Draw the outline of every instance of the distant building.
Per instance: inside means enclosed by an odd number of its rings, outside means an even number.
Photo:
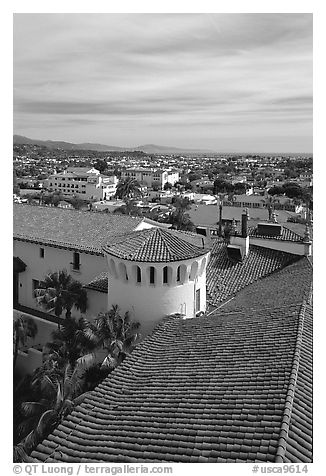
[[[58,203],[57,207],[59,208],[72,209],[74,208],[72,204],[64,200],[62,200]]]
[[[64,172],[55,174],[49,177],[47,181],[47,187],[49,191],[57,192],[61,192],[63,196],[69,197],[74,196],[78,198],[91,199],[107,199],[115,195],[118,181],[117,176],[106,176],[101,174],[98,170],[93,167],[89,168],[83,167],[68,167]]]
[[[130,178],[132,178],[145,185],[148,187],[154,188],[163,189],[165,184],[169,183],[172,185],[179,181],[179,172],[175,170],[168,170],[148,168],[129,168],[122,171],[121,178],[123,180]]]
[[[296,213],[302,212],[302,205],[295,203],[295,201],[285,196],[274,196],[272,203],[269,202],[269,198],[265,192],[265,196],[259,195],[249,195],[245,194],[237,195],[233,195],[232,200],[223,199],[223,206],[227,206],[245,208],[256,208],[260,209],[267,208],[271,205],[276,210],[284,210]]]

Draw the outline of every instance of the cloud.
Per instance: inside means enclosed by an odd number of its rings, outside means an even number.
[[[69,134],[80,141],[105,140],[99,136],[108,124],[112,135],[124,141],[130,140],[126,132],[129,127],[140,142],[153,142],[151,123],[156,130],[155,137],[158,142],[169,139],[176,144],[184,139],[182,124],[188,125],[188,140],[204,131],[195,128],[197,124],[225,125],[228,134],[233,123],[234,137],[243,137],[244,119],[252,129],[245,132],[255,137],[259,121],[276,134],[292,129],[294,124],[306,124],[310,134],[312,107],[312,14],[17,14],[14,19],[14,86],[15,122],[22,129],[32,122],[35,126],[35,138],[46,125],[48,134],[53,123],[65,124],[63,139],[70,140]],[[163,137],[159,135],[159,123],[166,129]]]

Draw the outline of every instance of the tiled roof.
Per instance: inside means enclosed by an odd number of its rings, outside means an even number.
[[[298,259],[298,256],[283,252],[260,247],[254,245],[250,245],[248,255],[244,258],[243,262],[233,262],[228,257],[226,244],[220,238],[214,240],[209,263],[207,269],[206,281],[207,285],[208,300],[210,304],[215,305],[231,297],[241,289],[260,278],[268,275],[278,269],[282,268]]]
[[[300,324],[302,328],[300,337],[302,342],[298,341],[297,358],[297,367],[295,389],[290,389],[295,393],[292,397],[292,410],[290,419],[287,423],[288,427],[284,445],[280,447],[279,456],[279,461],[284,462],[293,463],[299,460],[305,462],[312,462],[312,406],[313,388],[312,383],[313,377],[312,364],[312,353],[313,349],[312,340],[312,306],[307,304],[302,322]]]
[[[125,215],[101,214],[90,212],[65,209],[59,209],[55,207],[43,207],[18,204],[13,204],[14,218],[14,238],[20,240],[46,244],[70,249],[74,249],[98,254],[102,254],[102,247],[114,236],[118,234],[132,232],[144,219]]]
[[[234,299],[227,301],[221,309],[227,313],[229,312],[240,311],[244,309],[264,309],[271,308],[275,306],[286,306],[306,300],[308,300],[311,292],[312,280],[312,265],[309,259],[302,256],[299,260],[254,283],[250,285],[238,292]]]
[[[102,292],[108,293],[108,272],[104,272],[94,278],[91,282],[84,286],[86,288],[91,289]]]
[[[311,314],[306,312],[306,305],[299,303],[279,307],[275,298],[273,308],[247,309],[231,313],[219,312],[209,317],[190,319],[166,318],[107,379],[102,382],[32,454],[30,461],[57,462],[250,462],[311,461],[311,407],[310,362]],[[289,281],[288,287],[297,287],[296,281]]]
[[[122,235],[111,240],[110,244],[106,245],[103,249],[111,255],[120,258],[133,261],[144,262],[171,262],[189,259],[200,256],[207,253],[208,249],[203,246],[203,242],[200,236],[193,234],[179,232],[174,230],[170,230],[158,228],[151,228]]]
[[[249,228],[249,236],[256,237],[254,238],[270,239],[274,239],[284,241],[302,242],[304,237],[300,235],[291,230],[283,225],[282,228],[282,234],[279,236],[268,236],[259,234],[257,228]]]

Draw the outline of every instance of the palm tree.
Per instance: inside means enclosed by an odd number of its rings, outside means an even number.
[[[139,183],[136,179],[130,177],[124,180],[120,180],[117,186],[115,197],[123,200],[132,198],[141,197],[142,195],[141,187]]]
[[[35,338],[37,331],[37,326],[33,319],[21,316],[14,321],[13,326],[13,369],[15,369],[18,354],[19,346],[25,346],[27,342],[28,338]]]
[[[273,211],[274,211],[274,208],[276,201],[275,197],[271,195],[269,195],[265,203],[266,203],[266,208],[267,206],[269,216],[269,220],[271,220]]]
[[[22,461],[54,428],[64,418],[69,414],[76,405],[81,402],[89,392],[85,392],[86,387],[87,371],[94,366],[95,357],[92,352],[96,345],[92,340],[88,338],[85,331],[89,327],[89,322],[82,318],[78,320],[72,318],[64,321],[62,328],[52,333],[53,340],[46,345],[47,351],[43,354],[44,360],[42,366],[35,370],[31,378],[27,393],[33,398],[28,401],[19,402],[18,423],[16,430],[16,440],[20,441],[14,448],[16,461]]]
[[[27,457],[33,450],[78,404],[82,402],[89,392],[82,393],[83,386],[83,382],[80,375],[81,369],[86,367],[85,362],[74,368],[73,369],[68,362],[60,372],[53,361],[49,360],[39,369],[34,374],[31,386],[42,396],[38,401],[26,401],[21,404],[21,412],[25,418],[18,427],[18,432],[23,439],[14,447],[14,462],[25,462]]]
[[[131,321],[129,313],[127,312],[123,315],[120,314],[118,306],[114,305],[111,310],[105,313],[100,313],[94,321],[94,324],[85,330],[87,335],[94,343],[97,347],[101,347],[106,350],[107,355],[104,360],[102,365],[108,366],[110,368],[114,368],[120,364],[133,350],[140,336],[139,330],[140,328],[140,323],[138,322]]]
[[[75,280],[68,274],[66,270],[56,272],[52,272],[48,274],[43,282],[41,287],[35,290],[35,295],[37,302],[47,310],[54,313],[57,317],[60,317],[63,311],[66,310],[66,318],[71,318],[71,311],[74,306],[82,312],[85,312],[87,308],[87,294],[81,283]]]
[[[82,363],[88,363],[94,360],[93,352],[96,347],[96,342],[90,338],[87,331],[91,324],[84,318],[74,319],[76,318],[71,318],[63,321],[63,322],[60,328],[52,332],[52,341],[46,344],[47,359],[52,362],[56,362],[58,368],[64,368],[65,365],[69,364],[71,368],[74,368]]]

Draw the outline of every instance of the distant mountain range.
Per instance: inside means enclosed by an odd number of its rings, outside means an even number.
[[[212,150],[203,150],[180,148],[168,146],[163,146],[152,144],[147,144],[129,148],[107,145],[92,143],[82,143],[76,144],[63,141],[41,140],[37,140],[18,135],[13,135],[13,144],[33,144],[53,149],[59,148],[65,150],[88,150],[104,152],[107,151],[142,151],[149,154],[180,154],[184,153],[193,154],[199,154],[212,153]]]

